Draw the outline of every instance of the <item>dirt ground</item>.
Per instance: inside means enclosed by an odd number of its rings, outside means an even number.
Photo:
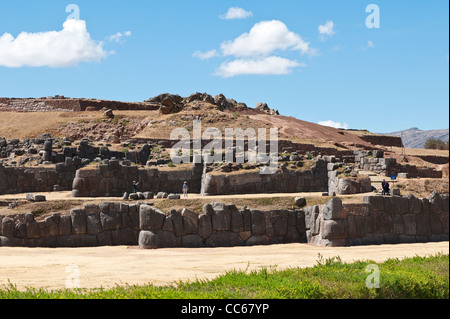
[[[368,260],[380,262],[388,258],[400,258],[433,255],[437,253],[449,254],[449,242],[426,243],[368,246],[340,247],[317,247],[305,244],[289,244],[265,246],[222,248],[201,248],[197,249],[179,248],[151,250],[142,250],[137,247],[131,247],[63,248],[52,249],[42,248],[20,248],[0,247],[0,287],[13,283],[20,289],[27,287],[54,289],[64,289],[67,283],[73,283],[70,279],[79,274],[79,288],[105,288],[117,285],[140,285],[151,283],[158,285],[169,285],[181,280],[212,279],[232,269],[251,270],[276,266],[278,270],[293,267],[306,267],[316,265],[320,253],[325,258],[340,256],[343,261]]]

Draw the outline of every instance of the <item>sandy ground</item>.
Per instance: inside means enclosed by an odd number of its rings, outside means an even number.
[[[449,242],[425,243],[370,246],[338,247],[317,247],[305,244],[292,244],[244,247],[187,249],[183,248],[148,250],[142,250],[137,247],[130,247],[66,248],[49,249],[45,248],[20,248],[0,247],[0,287],[12,283],[20,289],[27,287],[54,289],[64,289],[67,283],[73,283],[72,279],[79,274],[79,287],[86,288],[112,287],[116,285],[152,283],[156,285],[168,285],[180,280],[184,281],[200,279],[212,279],[232,269],[249,270],[275,266],[279,269],[294,267],[307,267],[316,264],[320,253],[325,258],[340,256],[343,261],[370,260],[381,262],[388,258],[400,258],[416,256],[425,256],[438,253],[449,253]]]

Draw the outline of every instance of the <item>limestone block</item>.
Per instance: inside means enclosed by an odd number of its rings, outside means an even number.
[[[348,231],[347,224],[345,220],[324,220],[323,227],[321,234],[322,238],[327,239],[333,239],[344,238],[348,237]]]
[[[140,216],[139,214],[140,222],[140,228],[143,230],[161,230],[166,216],[162,211],[149,205],[140,205]]]
[[[198,214],[195,212],[186,208],[184,208],[181,213],[183,220],[184,234],[187,235],[197,235],[198,233]]]
[[[84,210],[78,209],[74,209],[70,211],[70,215],[72,227],[72,234],[76,235],[85,234],[87,231],[86,216]]]
[[[244,245],[244,242],[239,235],[239,234],[229,231],[213,231],[210,237],[206,239],[205,244],[205,246],[210,247],[227,247],[240,246]]]
[[[201,238],[205,239],[211,236],[212,232],[212,217],[209,215],[205,214],[201,214],[200,216],[199,214],[198,229],[198,234]]]
[[[337,198],[333,198],[327,202],[323,210],[323,217],[325,220],[329,220],[344,219],[346,216],[342,208],[342,203],[341,199]]]
[[[225,204],[221,203],[212,203],[211,205],[214,211],[212,215],[212,226],[214,231],[226,231],[231,229],[231,212],[230,210]]]

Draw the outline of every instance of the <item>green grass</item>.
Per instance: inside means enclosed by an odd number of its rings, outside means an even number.
[[[50,291],[30,288],[20,292],[12,283],[6,287],[0,287],[0,299],[449,299],[449,255],[438,254],[433,256],[422,257],[418,256],[401,260],[397,259],[390,259],[377,265],[380,271],[380,288],[366,288],[366,278],[370,275],[366,271],[367,265],[376,263],[369,261],[360,261],[352,263],[343,263],[339,257],[330,258],[325,260],[320,254],[316,265],[308,268],[292,268],[278,271],[276,267],[265,268],[255,271],[231,271],[212,280],[199,280],[192,282],[179,282],[175,285],[159,287],[151,285],[137,286],[120,286],[110,289],[83,289]]]

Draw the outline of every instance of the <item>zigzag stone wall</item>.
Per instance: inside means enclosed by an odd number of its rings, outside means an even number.
[[[305,208],[305,218],[307,241],[312,244],[322,246],[341,246],[387,244],[444,241],[449,240],[449,196],[434,193],[428,198],[419,199],[411,195],[405,197],[397,196],[390,197],[376,196],[364,196],[364,204],[350,204],[342,205],[340,198],[334,198],[325,205]]]
[[[179,247],[221,247],[275,244],[299,242],[320,246],[343,246],[448,241],[449,237],[449,196],[434,193],[428,198],[420,199],[413,196],[399,197],[366,196],[362,204],[343,204],[339,198],[332,198],[326,205],[305,207],[304,209],[278,210],[253,210],[246,207],[239,209],[234,205],[228,205],[213,202],[204,206],[201,214],[188,209],[174,210],[167,214],[145,203],[104,203],[97,205],[86,205],[81,209],[72,209],[69,215],[55,214],[37,222],[31,213],[6,216],[0,216],[0,246],[39,247],[87,247],[121,245],[137,245],[144,249]]]

